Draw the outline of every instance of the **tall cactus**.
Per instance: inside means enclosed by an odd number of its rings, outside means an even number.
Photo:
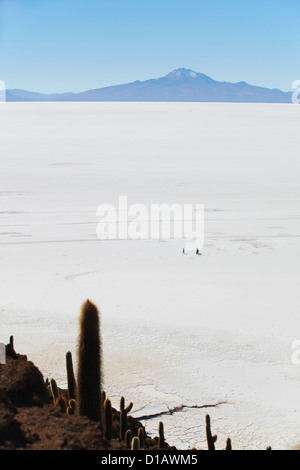
[[[104,406],[106,398],[106,392],[102,390],[101,393],[101,405],[102,413],[104,413]]]
[[[108,442],[112,440],[112,426],[113,418],[112,411],[112,407],[110,399],[106,398],[104,404],[104,428],[105,438]]]
[[[125,410],[127,414],[131,411],[133,407],[133,403],[131,401],[129,404],[125,409],[125,400],[123,396],[122,396],[120,400],[120,411]]]
[[[125,438],[126,433],[128,424],[127,423],[127,414],[124,409],[121,409],[120,414],[120,439],[122,442]]]
[[[232,451],[232,443],[230,438],[228,438],[226,442],[226,449],[224,450],[231,451]]]
[[[50,387],[52,395],[53,401],[54,405],[56,401],[59,397],[60,395],[55,379],[51,378],[50,381]]]
[[[212,436],[211,430],[210,417],[207,413],[206,418],[206,433],[208,448],[209,451],[215,451],[215,442],[217,441],[217,437],[216,435]]]
[[[127,421],[128,414],[131,410],[133,406],[133,402],[130,402],[128,406],[125,409],[125,400],[123,396],[122,396],[120,400],[120,440],[122,441],[124,440],[128,425],[128,419]]]
[[[144,429],[145,428],[141,427],[138,430],[138,435],[140,442],[141,449],[142,448],[144,448],[145,438],[145,434]]]
[[[132,431],[129,429],[128,429],[125,434],[125,444],[127,449],[129,450],[131,449],[132,435]]]
[[[159,422],[159,430],[158,445],[158,449],[164,449],[165,445],[164,428],[163,422]]]
[[[101,367],[102,359],[101,355],[100,322],[98,308],[88,300],[81,306],[81,312],[79,321],[80,325],[80,329],[78,347],[78,376],[77,380],[78,404],[78,408],[80,416],[85,416],[94,421],[101,421]]]
[[[72,353],[70,351],[66,353],[66,365],[67,373],[68,393],[68,400],[75,399],[76,395],[76,382],[74,373],[72,357]]]

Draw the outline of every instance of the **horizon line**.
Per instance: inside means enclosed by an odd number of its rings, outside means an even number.
[[[45,96],[62,95],[78,95],[85,92],[92,91],[101,90],[106,88],[110,88],[137,83],[144,83],[151,80],[158,80],[166,77],[174,72],[181,71],[183,70],[192,72],[206,77],[218,83],[226,83],[230,84],[235,85],[243,83],[253,87],[260,88],[273,91],[279,91],[283,93],[292,93],[291,89],[287,91],[281,89],[276,87],[274,88],[270,88],[266,86],[260,85],[254,85],[244,80],[236,82],[232,82],[224,80],[220,81],[214,79],[208,75],[201,72],[197,72],[192,69],[183,67],[179,67],[172,70],[166,74],[160,76],[156,78],[149,78],[145,80],[135,80],[127,82],[115,84],[116,85],[108,85],[91,88],[86,88],[76,92],[72,91],[52,92],[41,92],[26,88],[6,88],[5,92],[13,92],[20,91],[37,94]],[[110,99],[106,101],[111,101]],[[5,80],[2,82],[5,83]]]

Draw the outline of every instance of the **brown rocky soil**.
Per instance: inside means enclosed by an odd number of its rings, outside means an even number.
[[[118,411],[113,410],[113,439],[109,442],[105,441],[99,424],[76,414],[70,416],[62,412],[59,407],[53,405],[52,397],[41,373],[36,366],[23,355],[16,354],[11,343],[7,347],[7,363],[0,366],[0,450],[78,450],[125,450],[125,444],[119,440],[120,432],[119,422],[121,417]],[[128,426],[134,436],[138,434],[138,429],[144,426],[138,421],[129,415],[128,420]],[[145,449],[157,449],[157,438],[152,439],[147,436],[145,442]],[[172,449],[167,444],[167,448]]]

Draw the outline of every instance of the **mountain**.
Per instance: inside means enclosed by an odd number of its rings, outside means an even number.
[[[216,81],[202,73],[198,73],[192,70],[183,68],[179,68],[160,78],[143,81],[137,81],[127,84],[120,85],[90,90],[79,93],[45,94],[37,93],[16,89],[7,91],[7,101],[124,101],[179,102],[241,102],[264,103],[291,103],[292,92],[284,92],[278,89],[270,89],[251,85],[245,82],[233,83]]]

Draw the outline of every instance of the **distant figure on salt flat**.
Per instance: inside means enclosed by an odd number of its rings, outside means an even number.
[[[200,255],[200,252],[198,248],[196,251],[196,255]]]
[[[185,249],[183,247],[183,254],[185,254]]]

